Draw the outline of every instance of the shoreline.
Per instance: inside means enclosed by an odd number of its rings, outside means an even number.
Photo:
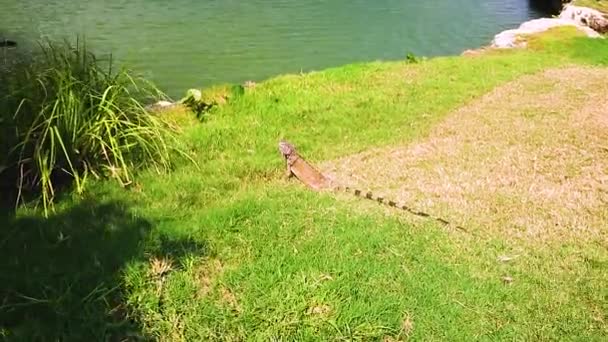
[[[521,38],[524,36],[543,32],[556,27],[570,26],[574,27],[591,38],[603,38],[602,34],[608,33],[608,18],[606,14],[592,8],[576,6],[572,2],[564,5],[558,16],[551,18],[540,18],[531,20],[524,22],[517,28],[505,30],[495,35],[489,46],[485,46],[475,50],[464,50],[463,55],[471,53],[473,51],[484,50],[488,48],[500,49],[511,48],[519,48],[527,46],[526,40]]]

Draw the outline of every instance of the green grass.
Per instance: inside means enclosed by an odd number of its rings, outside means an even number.
[[[604,0],[574,0],[573,2],[576,6],[580,6],[592,8],[596,9],[605,13],[608,13],[608,1]]]
[[[409,223],[374,214],[364,215],[355,213],[345,205],[303,191],[254,189],[236,200],[206,209],[188,220],[181,220],[181,226],[199,226],[192,233],[198,241],[213,241],[213,260],[221,260],[223,272],[209,271],[209,259],[184,264],[182,269],[167,277],[165,297],[159,308],[154,284],[146,282],[146,267],[128,273],[127,278],[131,295],[128,300],[135,308],[139,316],[148,318],[142,323],[155,335],[187,340],[218,339],[240,339],[267,340],[278,338],[289,340],[348,339],[380,339],[386,336],[402,337],[408,334],[417,339],[443,340],[448,339],[467,340],[477,337],[492,339],[578,337],[592,339],[606,334],[605,327],[590,316],[587,305],[596,305],[598,315],[606,310],[602,285],[608,278],[605,272],[606,253],[598,246],[572,258],[572,252],[565,248],[557,251],[518,251],[517,247],[495,239],[474,244],[466,238],[450,236],[440,227],[426,225],[414,227]],[[502,254],[520,256],[510,263],[502,263],[496,260]],[[204,275],[209,276],[212,289],[201,295]],[[413,332],[402,331],[402,322],[408,318],[414,323]],[[237,305],[225,299],[225,292],[234,294]],[[504,275],[515,279],[512,285],[503,284]],[[169,224],[158,229],[171,230],[175,225]],[[326,311],[317,314],[313,311],[316,306]],[[597,263],[594,268],[584,260],[593,260]],[[172,320],[180,321],[180,326],[171,325]],[[569,256],[568,263],[558,259]]]
[[[485,340],[542,339],[604,340],[608,334],[608,253],[601,241],[583,244],[570,241],[543,247],[492,237],[449,232],[431,223],[415,224],[407,217],[386,216],[382,210],[367,209],[279,181],[283,163],[275,147],[280,137],[289,138],[314,162],[374,147],[409,142],[423,137],[451,111],[517,77],[564,64],[607,64],[608,43],[573,37],[572,30],[557,30],[539,40],[532,50],[491,53],[474,57],[442,57],[415,64],[400,62],[356,64],[308,74],[280,76],[263,83],[226,105],[213,108],[202,123],[183,118],[182,146],[192,153],[200,168],[184,162],[164,178],[150,171],[140,172],[131,187],[124,189],[110,182],[96,182],[82,196],[67,194],[59,201],[57,212],[45,221],[37,211],[24,209],[4,214],[7,225],[0,232],[0,248],[5,256],[0,263],[0,333],[13,340],[110,338],[134,336],[164,340],[381,340],[385,338],[425,340]],[[171,260],[171,271],[156,272],[149,260]],[[496,260],[502,255],[517,256],[507,263]]]
[[[112,61],[100,61],[88,50],[84,42],[57,44],[49,42],[41,42],[39,48],[27,53],[9,55],[0,67],[0,116],[2,140],[0,144],[0,166],[2,197],[11,192],[17,193],[17,202],[21,202],[23,193],[33,192],[41,195],[45,212],[51,209],[56,190],[71,185],[81,194],[84,190],[89,177],[106,177],[115,178],[124,185],[130,183],[134,169],[147,164],[165,170],[169,168],[171,141],[170,131],[162,119],[148,113],[140,101],[150,100],[160,95],[154,87],[138,79],[126,70],[112,71]]]

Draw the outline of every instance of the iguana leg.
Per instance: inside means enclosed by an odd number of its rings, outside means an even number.
[[[289,179],[292,177],[293,177],[293,172],[291,171],[291,167],[288,165],[284,175],[284,178]]]

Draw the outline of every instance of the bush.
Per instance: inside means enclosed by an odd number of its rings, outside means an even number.
[[[101,61],[88,51],[83,42],[56,44],[46,41],[32,52],[8,58],[0,68],[0,181],[4,188],[3,195],[12,188],[18,202],[26,192],[40,194],[46,214],[51,206],[57,189],[72,183],[78,193],[82,193],[89,176],[114,178],[124,185],[130,184],[134,170],[145,164],[160,170],[170,167],[170,152],[173,139],[172,132],[160,117],[148,113],[141,103],[163,96],[155,87],[125,70],[112,71],[112,60]]]

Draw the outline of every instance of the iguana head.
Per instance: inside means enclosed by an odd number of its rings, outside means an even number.
[[[291,144],[288,142],[284,140],[281,140],[278,145],[279,149],[279,150],[283,156],[287,158],[292,155],[296,153],[295,147]]]

